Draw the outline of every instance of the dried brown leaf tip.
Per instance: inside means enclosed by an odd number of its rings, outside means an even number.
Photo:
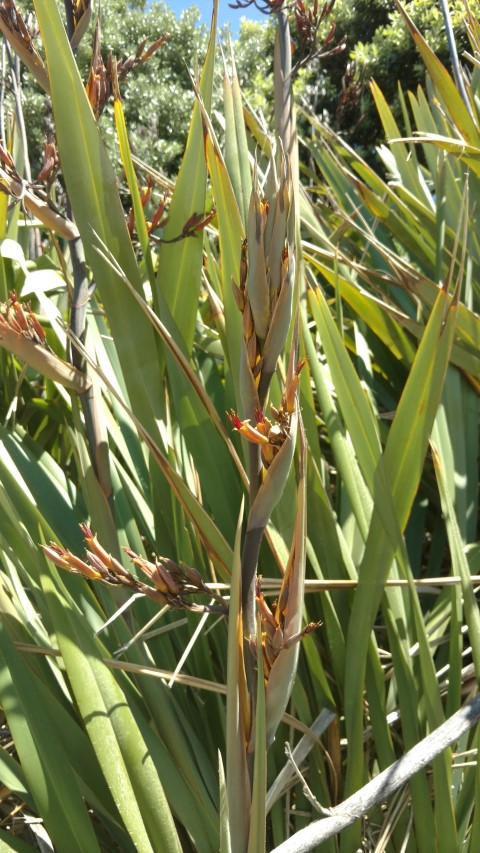
[[[261,590],[261,577],[258,577],[256,587],[256,598],[261,620],[262,634],[262,649],[265,681],[268,681],[271,670],[282,650],[290,648],[308,634],[317,629],[321,623],[310,623],[297,633],[289,635],[285,617],[286,611],[285,594],[288,595],[288,586],[285,593],[283,584],[279,599],[270,606]]]
[[[80,575],[90,580],[100,580],[111,585],[121,585],[161,603],[175,608],[201,612],[213,610],[226,613],[226,608],[221,604],[200,605],[187,599],[190,595],[207,594],[210,598],[215,597],[205,585],[199,573],[194,569],[182,563],[178,564],[166,557],[159,557],[149,560],[127,547],[123,549],[134,566],[140,570],[147,579],[148,583],[139,580],[114,557],[106,551],[86,523],[81,526],[85,542],[85,559],[80,558],[53,542],[46,546],[41,546],[48,559],[58,567]]]

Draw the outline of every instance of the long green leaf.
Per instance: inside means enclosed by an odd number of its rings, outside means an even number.
[[[86,850],[100,851],[93,828],[83,801],[68,757],[58,736],[55,723],[46,711],[32,679],[9,637],[7,625],[2,618],[0,624],[0,652],[2,659],[0,674],[0,699],[20,757],[22,767],[29,789],[49,833],[58,849],[82,852]]]
[[[246,752],[246,718],[249,711],[249,698],[246,692],[246,682],[244,669],[241,602],[241,567],[240,550],[243,513],[243,500],[242,502],[237,529],[232,567],[232,581],[229,611],[227,666],[226,750],[226,771],[230,832],[232,853],[245,853],[248,841],[250,805],[250,785]]]
[[[165,242],[160,246],[157,290],[165,300],[188,353],[192,352],[203,258],[202,235],[200,231],[200,235],[169,244]],[[181,234],[184,226],[193,215],[200,215],[205,213],[207,172],[204,153],[202,120],[200,106],[197,101],[194,108],[185,152],[176,182],[169,213],[169,219],[163,234],[164,241],[175,239]],[[213,81],[218,0],[214,0],[209,44],[199,87],[205,109],[210,111]]]
[[[363,558],[359,571],[359,584],[355,594],[347,638],[345,689],[346,719],[349,747],[349,761],[347,771],[347,792],[360,788],[363,772],[362,723],[362,688],[367,650],[375,615],[382,595],[383,585],[406,523],[417,488],[422,469],[429,436],[442,388],[454,333],[456,314],[455,307],[443,291],[439,291],[437,301],[426,329],[391,427],[385,451],[379,462],[375,483],[373,516]],[[352,840],[349,830],[346,834],[345,844]]]
[[[126,826],[138,850],[180,853],[181,848],[168,804],[150,753],[141,734],[125,696],[116,679],[103,662],[106,652],[88,631],[76,607],[61,591],[62,585],[55,570],[52,575],[42,575],[42,584],[52,616],[58,642],[76,700],[98,759]]]
[[[119,287],[118,279],[105,261],[95,250],[95,235],[99,236],[116,258],[135,288],[141,293],[141,281],[119,196],[114,172],[106,153],[62,23],[56,3],[52,0],[36,0],[35,7],[46,53],[59,152],[70,200],[84,245],[87,258],[99,288],[120,360],[132,407],[155,435],[157,427],[155,417],[159,410],[160,395],[152,394],[152,389],[160,386],[160,376],[156,346],[152,329],[133,297],[128,291]]]

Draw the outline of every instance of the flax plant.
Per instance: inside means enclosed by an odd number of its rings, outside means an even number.
[[[233,57],[222,63],[225,131],[223,148],[212,123],[217,7],[201,72],[191,72],[195,103],[184,159],[173,184],[137,162],[130,148],[122,101],[122,79],[164,47],[166,33],[128,57],[103,55],[100,25],[87,1],[66,4],[66,28],[55,0],[34,0],[40,38],[34,40],[19,6],[0,2],[0,29],[51,99],[56,131],[36,186],[24,177],[15,126],[0,153],[0,407],[0,706],[4,715],[0,770],[4,793],[0,848],[32,850],[39,821],[52,849],[247,853],[323,850],[476,850],[479,845],[478,695],[480,547],[478,543],[479,245],[474,215],[479,203],[479,24],[467,9],[471,72],[464,100],[407,15],[403,15],[430,75],[427,89],[402,95],[404,129],[399,127],[377,86],[370,84],[386,137],[379,174],[316,117],[311,117],[306,188],[302,187],[292,82],[309,59],[336,55],[332,5],[263,1],[258,7],[275,17],[273,128],[243,103]],[[111,97],[123,172],[115,175],[100,136]],[[89,79],[81,80],[74,56],[80,42],[93,44]],[[44,254],[32,258],[23,231],[42,228]],[[131,199],[122,205],[117,184],[125,179]],[[68,216],[61,213],[63,191],[69,194]]]

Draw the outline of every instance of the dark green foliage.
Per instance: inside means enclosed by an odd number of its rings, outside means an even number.
[[[166,32],[170,39],[148,61],[129,74],[121,89],[126,120],[134,153],[153,167],[173,176],[177,171],[185,143],[193,100],[191,75],[203,60],[207,37],[206,27],[198,25],[199,15],[196,6],[186,7],[179,18],[164,2],[124,2],[120,0],[104,0],[101,9],[101,54],[106,63],[110,51],[119,61],[133,54],[144,38],[149,44]],[[335,56],[317,59],[299,71],[295,81],[295,91],[299,104],[327,122],[368,160],[373,159],[375,147],[385,140],[369,89],[369,81],[375,78],[398,120],[400,116],[397,88],[399,80],[404,90],[413,90],[425,80],[424,66],[393,2],[360,0],[354,4],[345,0],[337,0],[331,17],[324,22],[321,31],[324,38],[335,18],[336,26],[333,45],[346,36],[346,49]],[[246,98],[253,108],[269,118],[272,107],[272,84],[274,20],[266,15],[263,23],[243,21],[234,47],[238,76]],[[42,162],[44,141],[52,132],[52,119],[42,94],[27,72],[23,70],[23,100],[33,174],[37,173]],[[449,63],[442,13],[434,0],[416,0],[405,5],[430,45],[448,67]],[[450,6],[459,54],[467,48],[463,2],[456,0]],[[114,162],[119,162],[111,104],[108,104],[101,120],[101,130]],[[79,49],[78,61],[83,80],[87,81],[93,34],[93,19]],[[219,60],[215,106],[221,107],[221,64]],[[307,131],[300,117],[300,130],[303,135]],[[472,11],[478,10],[478,0],[474,0]],[[295,26],[292,19],[293,38],[295,43]]]

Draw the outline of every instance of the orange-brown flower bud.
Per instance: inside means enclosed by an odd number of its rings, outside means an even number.
[[[307,360],[305,357],[298,364],[292,379],[288,385],[285,392],[285,410],[291,414],[295,409],[295,405],[297,390],[297,385],[298,387],[300,373]]]
[[[156,587],[163,591],[163,587],[161,585],[165,584],[169,593],[173,595],[179,595],[181,591],[180,586],[176,583],[168,570],[164,567],[158,558],[156,561],[156,574],[152,576],[152,580]]]
[[[227,412],[227,416],[235,429],[251,442],[260,445],[268,445],[268,438],[260,433],[259,431],[252,426],[249,420],[241,421],[236,413],[232,409],[229,415]]]
[[[246,297],[245,306],[243,312],[243,333],[244,339],[247,343],[253,335],[255,330],[254,327],[253,317],[249,300]]]
[[[256,336],[254,333],[248,340],[246,346],[247,355],[247,359],[249,366],[252,371],[255,367],[257,362],[258,352]]]
[[[269,444],[262,446],[261,451],[262,459],[265,469],[269,467],[278,451],[278,449]]]

